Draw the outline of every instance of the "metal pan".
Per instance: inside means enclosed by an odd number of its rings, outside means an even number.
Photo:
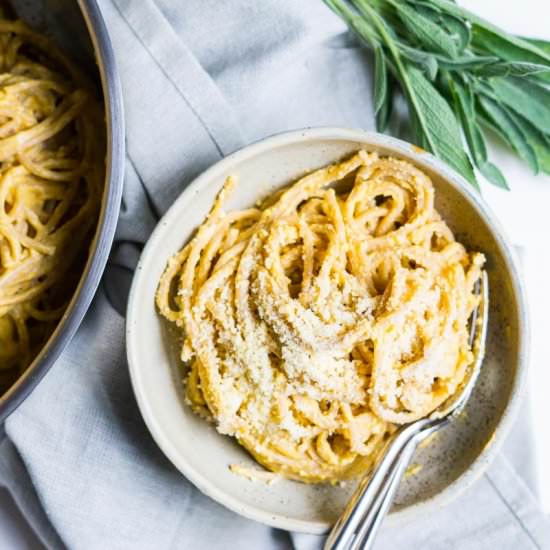
[[[41,351],[21,377],[0,399],[0,422],[4,420],[32,391],[50,368],[73,337],[87,310],[98,286],[111,248],[120,207],[125,153],[124,146],[124,125],[121,89],[112,48],[102,16],[95,0],[31,0],[13,0],[8,7],[14,14],[23,19],[37,30],[51,37],[97,81],[104,100],[107,137],[106,180],[99,220],[87,262],[84,268],[77,288],[63,317]]]

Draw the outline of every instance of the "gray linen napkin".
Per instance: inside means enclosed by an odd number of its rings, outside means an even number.
[[[104,280],[80,330],[65,353],[35,391],[5,424],[6,436],[0,444],[0,476],[47,547],[84,549],[215,548],[320,548],[322,538],[284,533],[238,517],[202,495],[169,464],[151,439],[137,409],[129,383],[124,346],[124,312],[127,290],[140,248],[161,215],[190,180],[215,161],[248,142],[279,131],[308,126],[327,125],[372,128],[370,58],[351,41],[340,21],[318,0],[231,0],[189,0],[181,3],[168,0],[100,0],[117,55],[125,99],[128,150],[124,196],[116,243]],[[396,530],[384,529],[376,546],[381,549],[421,548],[425,549],[550,548],[550,528],[526,484],[531,484],[533,469],[524,450],[529,448],[527,423],[523,420],[504,455],[499,457],[476,487],[437,514]],[[511,464],[515,458],[523,476],[521,480]]]

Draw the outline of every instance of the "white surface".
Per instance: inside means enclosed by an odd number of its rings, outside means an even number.
[[[526,249],[525,265],[526,277],[531,309],[533,341],[530,396],[535,430],[540,479],[539,489],[546,511],[550,512],[550,457],[550,433],[547,427],[547,402],[546,389],[550,384],[550,371],[547,367],[547,361],[550,356],[548,332],[549,327],[548,316],[550,309],[550,294],[545,288],[550,276],[550,249],[546,239],[550,232],[550,176],[534,176],[513,156],[502,150],[497,150],[493,158],[502,168],[512,186],[513,193],[507,193],[485,185],[484,195],[507,229],[512,240]],[[550,39],[550,2],[546,0],[523,0],[519,2],[496,0],[461,0],[460,3],[512,32]],[[13,550],[39,548],[38,543],[22,519],[13,513],[13,502],[0,490],[0,550],[8,549]]]
[[[550,234],[550,176],[531,174],[526,166],[503,149],[493,150],[493,160],[501,167],[511,186],[513,192],[506,192],[489,185],[484,186],[483,194],[507,230],[511,240],[525,250],[524,266],[526,284],[531,315],[532,342],[529,393],[535,440],[539,480],[538,487],[545,512],[550,513],[550,434],[548,428],[548,400],[547,389],[550,385],[550,372],[547,361],[550,356],[549,331],[550,294],[546,285],[550,278],[550,246],[547,239]],[[550,2],[546,0],[523,0],[519,2],[496,0],[462,0],[460,3],[511,32],[550,40]]]

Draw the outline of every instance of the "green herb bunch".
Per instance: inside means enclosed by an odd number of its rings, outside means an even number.
[[[499,187],[508,188],[504,175],[488,158],[484,131],[492,129],[537,173],[541,171],[550,174],[550,42],[513,36],[461,7],[451,0],[324,0],[327,5],[341,17],[366,45],[374,51],[374,106],[378,131],[386,131],[391,115],[396,83],[400,86],[408,105],[411,123],[412,140],[453,167],[478,188],[473,166],[491,182]]]

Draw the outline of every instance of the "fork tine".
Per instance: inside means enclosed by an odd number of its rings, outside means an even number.
[[[487,272],[483,271],[475,286],[476,292],[480,299],[478,304],[472,313],[470,321],[470,328],[469,343],[474,355],[473,361],[470,367],[470,371],[466,373],[462,386],[437,409],[432,413],[431,418],[441,418],[445,417],[449,414],[455,416],[460,413],[471,395],[481,368],[485,352],[485,345],[488,322],[489,300],[489,286]]]
[[[482,331],[486,330],[486,321],[487,313],[485,305],[488,303],[488,279],[486,271],[482,271],[480,278],[476,282],[474,288],[474,293],[480,297],[480,301],[472,313],[470,324],[469,343],[470,349],[475,344],[478,327],[478,320],[480,317],[480,308],[481,310],[481,327],[479,327]],[[479,339],[483,340],[482,334]]]
[[[479,301],[472,313],[470,322],[469,341],[469,346],[471,350],[475,340],[477,322],[479,310],[481,303],[482,297],[480,296],[481,292],[481,278],[475,282],[474,289],[474,294],[480,298],[480,303]]]

